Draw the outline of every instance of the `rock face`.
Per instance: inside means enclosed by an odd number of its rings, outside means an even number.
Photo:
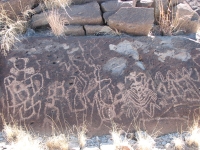
[[[188,4],[184,4],[183,3],[179,4],[175,7],[176,13],[175,12],[176,16],[175,19],[177,23],[176,25],[178,30],[182,30],[186,32],[187,33],[196,33],[199,27],[199,21],[200,21],[198,13],[191,9],[191,8]]]
[[[123,32],[135,35],[148,35],[153,25],[154,19],[154,10],[151,8],[120,8],[115,14],[111,15],[108,19],[108,24],[111,28],[116,29]]]
[[[117,0],[72,0],[72,3],[75,4],[82,4],[96,1],[100,3],[107,1],[119,1]]]
[[[65,20],[66,20],[66,24],[75,25],[93,24],[103,24],[103,21],[101,15],[100,7],[98,3],[96,2],[93,2],[89,3],[81,5],[73,5],[70,7],[65,9],[67,10],[65,11],[62,9],[59,10],[59,15],[60,13],[64,21]],[[38,26],[43,26],[48,24],[47,20],[48,12],[46,12],[44,13],[38,14],[33,16],[32,18],[32,22],[31,24],[33,28],[40,27]]]
[[[96,25],[85,25],[84,28],[86,32],[86,35],[101,35],[112,34],[116,33],[108,26],[104,26]]]
[[[83,26],[80,26],[76,25],[78,26],[72,25],[67,25],[69,26],[65,26],[64,34],[66,35],[81,36],[85,35],[85,30],[84,32]]]
[[[0,7],[1,5],[3,9],[7,11],[6,12],[10,15],[8,16],[15,17],[17,16],[15,15],[19,15],[28,8],[30,9],[32,8],[35,3],[36,5],[37,0],[7,0],[5,1],[0,1]]]
[[[186,129],[187,123],[200,115],[199,109],[200,105],[200,56],[199,43],[180,37],[158,37],[152,38],[148,37],[110,36],[104,36],[92,37],[67,37],[63,38],[51,37],[34,37],[26,39],[21,43],[15,45],[17,48],[12,50],[6,58],[1,58],[0,91],[1,89],[0,109],[7,121],[10,116],[21,123],[25,122],[27,127],[48,132],[52,129],[52,125],[60,126],[71,125],[79,125],[86,122],[90,134],[104,134],[111,130],[107,127],[114,121],[124,128],[134,129],[133,120],[139,125],[138,127],[151,133],[157,129],[163,134],[181,129]]]
[[[135,7],[135,4],[134,6],[132,1],[123,2],[113,1],[105,1],[107,2],[103,2],[101,5],[102,11],[104,12],[113,11],[117,12],[116,11],[123,7]]]
[[[150,8],[148,7],[153,7],[154,2],[153,4],[154,1],[152,0],[139,0],[141,1],[137,1],[136,6],[137,7],[145,7]]]

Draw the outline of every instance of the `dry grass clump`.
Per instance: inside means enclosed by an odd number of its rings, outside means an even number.
[[[9,125],[5,124],[4,127],[3,132],[5,137],[7,141],[11,143],[11,142],[15,142],[19,141],[21,137],[23,137],[24,134],[25,136],[25,131],[20,127],[18,127],[18,126],[14,124],[15,125],[7,124]]]
[[[12,146],[14,150],[44,150],[44,147],[38,139],[33,137],[29,134],[25,133],[27,134],[23,135],[23,137],[21,137],[19,141],[15,143],[12,143],[11,146]]]
[[[23,130],[21,126],[17,126],[16,124],[10,125],[12,124],[5,124],[4,126],[3,133],[5,137],[6,140],[10,143],[13,148],[13,150],[43,150],[43,147],[39,140],[37,140],[36,136],[35,138],[30,134]]]
[[[87,139],[86,134],[87,130],[86,125],[82,125],[84,126],[79,126],[81,127],[77,128],[78,140],[80,149],[81,149],[86,145],[86,141]]]
[[[139,150],[152,150],[154,148],[155,144],[155,142],[153,138],[145,132],[139,131],[137,131],[136,135],[137,133],[136,139],[137,137],[137,144],[136,142],[137,148]]]
[[[36,13],[34,9],[31,9],[28,5],[23,12],[22,10],[22,14],[24,18],[29,19],[31,15],[35,14]]]
[[[171,23],[172,25],[170,18],[170,14],[168,11],[167,15],[164,11],[162,5],[161,7],[160,11],[161,10],[160,14],[159,21],[160,30],[162,35],[172,35],[172,30]]]
[[[47,20],[51,28],[53,33],[55,34],[53,35],[59,36],[63,35],[65,31],[65,21],[58,12],[59,11],[53,10],[49,13],[49,14],[47,18]]]
[[[174,138],[172,142],[174,143],[174,146],[176,150],[180,150],[184,149],[185,144],[182,138]]]
[[[164,11],[164,9],[162,1],[159,1],[159,16],[158,20],[157,20],[159,25],[161,34],[164,35],[172,35],[172,34],[175,30],[176,28],[177,30],[178,22],[178,21],[176,17],[174,19],[174,11],[176,11],[170,8],[171,4],[170,2],[168,6],[167,12]]]
[[[44,3],[47,9],[58,8],[66,8],[64,7],[69,6],[72,2],[72,0],[43,0]]]
[[[49,150],[68,150],[68,144],[69,146],[68,141],[68,140],[66,136],[63,134],[59,134],[61,135],[49,137],[46,142],[46,145]]]
[[[190,132],[190,136],[188,137],[186,137],[186,143],[191,146],[192,145],[198,146],[200,149],[200,126],[199,128],[198,123],[194,123],[194,124],[190,129],[189,134]]]
[[[120,130],[115,123],[112,125],[112,131],[110,133],[112,137],[114,147],[116,148],[114,149],[119,149],[120,145],[121,147],[122,140],[120,136],[121,135],[121,131]]]
[[[19,17],[14,20],[8,17],[8,16],[5,10],[1,6],[0,15],[0,28],[1,48],[3,55],[6,56],[9,51],[12,47],[16,41],[20,41],[18,37],[21,34],[26,30],[27,26],[27,21],[24,19]]]
[[[132,150],[132,148],[130,144],[129,145],[129,140],[131,139],[127,139],[127,133],[119,128],[117,126],[114,122],[112,125],[112,131],[111,129],[110,133],[112,137],[114,149],[119,150],[128,150],[126,149]],[[122,134],[125,134],[125,136],[122,136]]]

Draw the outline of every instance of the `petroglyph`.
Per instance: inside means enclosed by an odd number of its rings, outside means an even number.
[[[60,69],[65,72],[71,72],[72,75],[68,77],[70,86],[66,88],[64,80],[51,82],[47,87],[48,91],[44,103],[44,120],[43,125],[45,128],[48,124],[52,124],[50,117],[57,121],[59,120],[61,111],[57,104],[61,101],[66,102],[70,112],[76,114],[80,112],[83,114],[91,116],[91,123],[93,119],[94,111],[97,112],[100,119],[99,127],[105,122],[115,118],[121,118],[124,113],[127,118],[138,118],[140,115],[152,118],[155,116],[155,110],[159,111],[163,108],[166,108],[169,104],[182,103],[185,101],[199,101],[200,97],[196,83],[200,82],[198,71],[196,69],[192,70],[188,70],[184,68],[180,71],[178,70],[174,73],[168,70],[165,78],[159,71],[155,76],[157,86],[155,86],[152,78],[141,72],[132,72],[124,78],[124,83],[118,83],[117,87],[119,91],[115,95],[112,91],[113,85],[111,78],[102,78],[100,74],[102,70],[101,66],[97,65],[93,62],[95,58],[91,56],[90,59],[87,59],[83,48],[79,45],[78,51],[68,52],[69,60],[67,63],[63,62],[59,64]],[[11,58],[10,60],[13,64],[10,70],[10,75],[4,79],[7,99],[11,99],[10,103],[8,103],[9,112],[13,114],[13,115],[18,113],[21,119],[29,119],[35,116],[39,117],[42,102],[39,98],[39,95],[43,87],[44,83],[43,75],[39,73],[36,73],[34,67],[26,67],[30,59],[24,58]],[[110,69],[114,74],[121,74],[126,66],[127,61],[123,58],[118,58],[114,57],[107,62],[103,69],[106,70]],[[45,78],[50,79],[49,71],[45,71]],[[116,112],[116,107],[120,105],[120,112]],[[162,98],[162,102],[158,103],[158,98]],[[91,72],[87,73],[87,69],[92,70]],[[90,113],[88,110],[89,106],[91,108]],[[77,71],[79,74],[74,75]],[[23,78],[19,78],[21,74]],[[68,113],[67,111],[63,113]]]
[[[110,88],[112,80],[110,78],[106,79],[101,79],[100,73],[102,69],[101,66],[95,65],[93,61],[94,57],[92,55],[90,59],[86,59],[84,52],[84,50],[80,44],[79,45],[81,52],[81,56],[79,52],[78,56],[81,59],[77,59],[76,54],[69,55],[70,62],[71,68],[74,68],[75,72],[79,72],[80,73],[75,76],[71,76],[73,85],[70,86],[69,90],[66,91],[66,96],[65,96],[68,102],[68,106],[69,106],[71,112],[87,112],[87,106],[91,106],[92,107],[91,114],[91,120],[93,117],[92,118],[93,114],[95,107],[101,120],[101,122],[99,126],[101,126],[104,121],[107,121],[116,116],[115,115],[114,109],[112,104],[113,98],[112,92],[111,92]],[[88,73],[87,73],[86,69],[93,70],[92,72]],[[77,64],[80,63],[85,66],[81,67]]]
[[[98,40],[92,37],[87,39],[81,38],[78,41],[73,38],[66,42],[65,39],[45,40],[48,44],[36,39],[36,50],[48,48],[41,57],[42,50],[38,53],[29,56],[24,49],[18,51],[14,51],[12,55],[8,56],[9,61],[6,60],[6,69],[3,68],[4,88],[3,103],[3,107],[7,107],[7,114],[20,121],[26,120],[29,123],[34,120],[36,125],[45,128],[53,126],[51,125],[61,123],[63,127],[67,121],[71,125],[80,124],[82,120],[86,121],[91,129],[100,130],[114,121],[121,123],[125,126],[130,125],[131,121],[135,120],[141,123],[151,123],[155,120],[163,120],[159,122],[162,126],[168,119],[175,120],[187,120],[183,111],[185,107],[190,106],[187,111],[191,110],[196,113],[198,113],[197,107],[199,107],[200,95],[199,87],[200,83],[199,66],[200,68],[200,56],[199,51],[190,49],[186,51],[176,48],[170,50],[173,45],[170,40],[149,39],[146,43],[138,41],[138,39],[145,41],[145,38],[137,38],[137,40],[126,38],[120,38],[109,40],[102,39]],[[161,64],[153,53],[160,52],[154,54],[159,55],[159,59],[166,62]],[[177,60],[168,61],[167,57]],[[149,46],[151,42],[158,44]],[[179,115],[180,111],[183,115]]]
[[[181,68],[183,69],[179,71],[177,68],[175,73],[174,74],[171,70],[167,71],[166,76],[163,76],[161,72],[157,72],[155,76],[155,79],[158,84],[157,91],[160,96],[164,99],[166,104],[162,106],[166,107],[167,104],[172,104],[177,103],[181,104],[185,101],[199,101],[200,99],[199,87],[197,86],[200,82],[200,78],[199,73],[197,70],[198,69],[192,69],[188,70],[185,68]]]
[[[118,83],[118,87],[120,90],[120,92],[118,93],[116,98],[120,96],[121,94],[121,99],[115,100],[118,102],[123,102],[122,108],[122,112],[126,114],[126,117],[130,118],[135,117],[133,118],[138,118],[139,114],[144,113],[150,117],[152,118],[154,116],[154,112],[155,108],[158,109],[160,109],[160,105],[159,107],[156,103],[157,98],[157,94],[152,90],[155,89],[154,86],[152,79],[147,77],[144,73],[139,73],[133,72],[129,74],[131,75],[125,77],[125,85],[121,83]],[[125,87],[128,86],[128,88]]]
[[[79,48],[77,46],[76,48],[72,48],[72,49],[67,51],[68,54],[72,54],[77,51],[79,51]]]
[[[39,73],[35,73],[35,69],[31,67],[27,67],[29,60],[28,58],[10,58],[10,63],[11,61],[13,66],[10,70],[10,74],[12,74],[8,76],[4,79],[4,83],[6,92],[6,99],[11,101],[7,102],[8,112],[15,116],[18,114],[21,120],[29,119],[35,116],[39,117],[41,106],[41,101],[42,100],[38,99],[44,82],[43,75]]]
[[[62,82],[56,81],[54,82],[48,86],[48,97],[46,99],[44,111],[44,116],[45,116],[44,118],[43,127],[48,127],[48,124],[52,125],[52,118],[54,121],[58,121],[60,117],[60,111],[58,107],[56,105],[56,101],[60,101],[61,99],[61,98],[65,97],[65,90],[64,85],[65,81]],[[54,114],[55,117],[52,116],[54,112],[55,116]]]

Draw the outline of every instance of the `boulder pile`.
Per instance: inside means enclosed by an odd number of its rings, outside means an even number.
[[[48,17],[53,11],[57,11],[66,26],[66,30],[64,33],[67,35],[91,35],[106,34],[121,33],[125,33],[133,35],[147,35],[150,33],[154,35],[175,35],[195,33],[198,31],[199,23],[199,7],[200,5],[197,1],[195,4],[190,1],[178,0],[170,0],[172,1],[164,0],[130,0],[126,1],[118,0],[72,0],[72,4],[64,8],[48,9],[42,4],[40,4],[35,0],[28,1],[24,0],[20,3],[15,0],[11,0],[7,1],[0,1],[4,9],[11,13],[13,9],[16,14],[20,14],[21,11],[28,7],[33,10],[34,13],[32,15],[30,21],[31,28],[36,29],[48,25]],[[20,6],[24,6],[22,10]]]
[[[183,34],[196,33],[199,26],[199,15],[187,2],[182,0],[176,1],[161,0],[149,1],[144,1],[142,0],[138,1],[134,0],[124,1],[111,0],[105,1],[84,1],[85,3],[77,0],[70,6],[68,6],[65,11],[62,7],[59,11],[63,18],[67,20],[65,25],[82,26],[82,31],[85,31],[85,35],[91,34],[96,35],[94,34],[100,33],[109,34],[115,32],[121,32],[133,35],[147,35],[152,32],[152,34],[161,35]],[[50,11],[47,10],[42,12],[43,13],[33,15],[31,23],[32,28],[37,28],[48,24],[47,17]],[[93,32],[86,30],[89,29],[84,27],[90,25],[93,30]],[[158,31],[154,30],[156,26]],[[108,30],[104,30],[105,26]]]

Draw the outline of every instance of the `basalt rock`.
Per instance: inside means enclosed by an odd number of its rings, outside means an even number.
[[[192,9],[188,4],[181,3],[179,4],[175,7],[175,19],[174,17],[175,22],[175,26],[176,28],[174,29],[185,31],[187,33],[196,33],[198,30],[199,26],[199,22],[200,18],[198,14],[198,13],[193,10]]]
[[[135,7],[135,5],[136,3],[132,1],[127,1],[123,2],[119,1],[109,1],[101,3],[101,7],[103,12],[107,12],[114,11],[116,12],[118,10],[122,7]]]
[[[103,20],[101,16],[101,13],[99,4],[96,2],[93,2],[89,3],[81,5],[73,5],[69,7],[66,8],[66,10],[62,9],[58,10],[59,14],[60,14],[62,19],[66,21],[66,24],[75,25],[81,25],[88,24],[97,25],[103,24]],[[31,25],[34,28],[42,26],[48,25],[48,21],[47,20],[49,12],[45,12],[43,13],[34,15],[32,18]]]
[[[95,2],[101,3],[107,1],[119,1],[117,0],[72,0],[72,4],[81,4],[97,1]]]
[[[134,7],[136,8],[120,8],[115,14],[111,15],[108,19],[108,25],[113,29],[121,31],[129,34],[136,35],[148,35],[153,25],[154,19],[154,12],[153,8],[138,8]]]
[[[153,4],[153,2],[155,1],[151,0],[139,0],[141,1],[137,1],[136,6],[137,7],[147,7],[148,8],[153,7],[154,2]]]
[[[79,125],[85,122],[91,135],[98,134],[108,134],[112,123],[115,122],[122,128],[132,130],[136,129],[146,130],[150,133],[159,130],[163,134],[180,130],[185,130],[188,126],[187,122],[191,122],[200,115],[199,109],[200,105],[200,43],[181,37],[154,37],[106,36],[86,37],[67,37],[63,38],[51,37],[31,37],[26,39],[20,43],[16,44],[16,48],[11,51],[6,58],[1,58],[0,80],[1,102],[0,109],[6,120],[13,119],[22,123],[26,122],[26,127],[30,127],[38,131],[51,132],[52,126],[61,127],[66,127],[66,125]]]
[[[108,26],[93,25],[85,25],[84,28],[86,32],[86,35],[102,35],[111,34],[115,34],[115,32]]]

